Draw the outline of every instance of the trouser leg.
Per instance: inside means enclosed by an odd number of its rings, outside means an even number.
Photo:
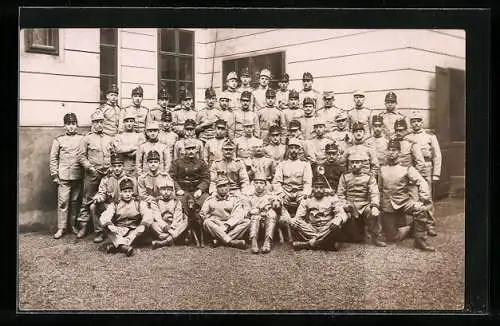
[[[381,225],[387,241],[397,241],[398,231],[396,224],[396,221],[399,215],[398,212],[383,212],[381,218]]]
[[[187,215],[184,214],[182,220],[173,222],[169,227],[167,227],[165,231],[170,234],[170,235],[174,240],[178,238],[180,235],[184,233],[188,226],[188,219]]]
[[[92,200],[96,193],[97,193],[99,184],[102,176],[98,171],[94,176],[94,174],[86,173],[84,179],[84,190],[81,210],[77,220],[82,223],[87,223],[91,221],[90,208],[88,203]],[[96,229],[102,230],[100,222]],[[96,226],[93,227],[96,228]]]
[[[69,218],[72,231],[75,235],[78,231],[77,219],[81,204],[82,188],[83,184],[82,184],[81,180],[72,180],[71,183],[70,206],[69,212],[70,216]]]
[[[232,227],[227,234],[228,234],[231,239],[232,240],[236,240],[244,238],[248,230],[250,224],[250,220],[246,218],[240,220],[237,224]]]
[[[266,213],[265,218],[265,238],[269,238],[271,241],[273,238],[275,228],[277,221],[277,215],[275,211],[271,209]]]
[[[261,216],[260,214],[252,214],[250,218],[249,233],[249,240],[258,239],[259,232],[260,228]]]
[[[146,229],[144,225],[140,225],[136,228],[131,230],[125,237],[125,238],[127,241],[128,242],[127,245],[132,245],[136,239],[140,237],[145,231]]]
[[[71,181],[61,180],[60,179],[60,183],[58,187],[58,198],[57,221],[58,219],[57,225],[58,229],[66,229],[67,227],[68,214],[70,202],[71,185]]]
[[[96,204],[94,203],[89,206],[90,215],[92,219],[93,224],[95,233],[102,233],[103,231],[102,225],[100,221],[100,217],[103,212],[105,211],[106,205],[107,204],[102,203],[100,203]]]
[[[406,204],[400,209],[403,213],[407,214],[411,214],[413,217],[413,222],[415,230],[415,239],[426,240],[427,236],[427,231],[428,215],[427,211],[418,209],[420,207],[424,205],[419,202],[411,201]]]
[[[225,232],[225,228],[224,223],[216,218],[208,217],[210,218],[205,219],[203,223],[203,227],[210,235],[216,239],[221,240],[221,241],[226,244],[228,243],[233,239]]]
[[[371,240],[374,241],[380,238],[381,232],[381,227],[380,216],[381,215],[377,216],[372,215],[370,207],[366,207],[363,213],[363,217],[365,220],[365,233],[369,235],[370,235]]]
[[[433,183],[432,180],[432,168],[433,170],[432,162],[425,162],[424,174],[423,178],[427,181],[429,189],[430,194],[430,198],[435,198],[433,197],[432,188]],[[433,228],[435,227],[435,223],[434,212],[435,212],[434,205],[434,201],[428,208],[428,219],[427,224],[429,228]]]
[[[301,239],[293,239],[300,241],[300,240],[304,240],[308,241],[312,239],[317,236],[318,232],[317,229],[310,224],[305,221],[301,219],[294,218],[290,224],[290,226],[295,232],[295,234]]]

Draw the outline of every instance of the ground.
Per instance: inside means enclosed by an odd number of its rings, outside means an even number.
[[[344,244],[340,252],[304,251],[294,252],[288,244],[276,245],[269,255],[254,255],[249,252],[231,248],[200,248],[183,246],[153,250],[147,247],[141,247],[133,257],[126,257],[122,254],[107,254],[98,250],[99,245],[92,243],[92,237],[78,241],[73,234],[56,241],[49,234],[35,233],[23,233],[19,235],[19,249],[18,282],[20,310],[58,309],[118,309],[122,310],[137,309],[157,310],[264,309],[326,309],[464,309],[464,262],[465,244],[463,199],[447,199],[436,203],[437,229],[439,236],[429,241],[437,250],[431,254],[412,248],[413,239],[381,248],[360,244]]]

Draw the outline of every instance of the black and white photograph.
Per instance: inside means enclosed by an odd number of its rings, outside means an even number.
[[[180,28],[21,28],[19,34],[18,273],[18,311],[209,310],[443,310],[460,311],[465,308],[466,52],[467,31],[461,29],[233,28]]]

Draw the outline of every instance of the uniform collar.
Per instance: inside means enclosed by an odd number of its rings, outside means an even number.
[[[224,197],[220,196],[217,192],[216,197],[218,200],[227,200],[229,197],[229,193],[225,196]]]
[[[412,133],[419,134],[424,132],[424,129],[423,128],[418,131],[413,131],[412,129]]]
[[[150,170],[147,171],[148,175],[155,177],[159,175],[160,175],[160,171],[159,170],[155,173],[157,174],[152,174],[154,173]]]

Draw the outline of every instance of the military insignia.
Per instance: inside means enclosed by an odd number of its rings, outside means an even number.
[[[325,174],[325,170],[324,166],[320,165],[319,166],[318,165],[316,169],[318,173],[318,174],[323,175]]]

